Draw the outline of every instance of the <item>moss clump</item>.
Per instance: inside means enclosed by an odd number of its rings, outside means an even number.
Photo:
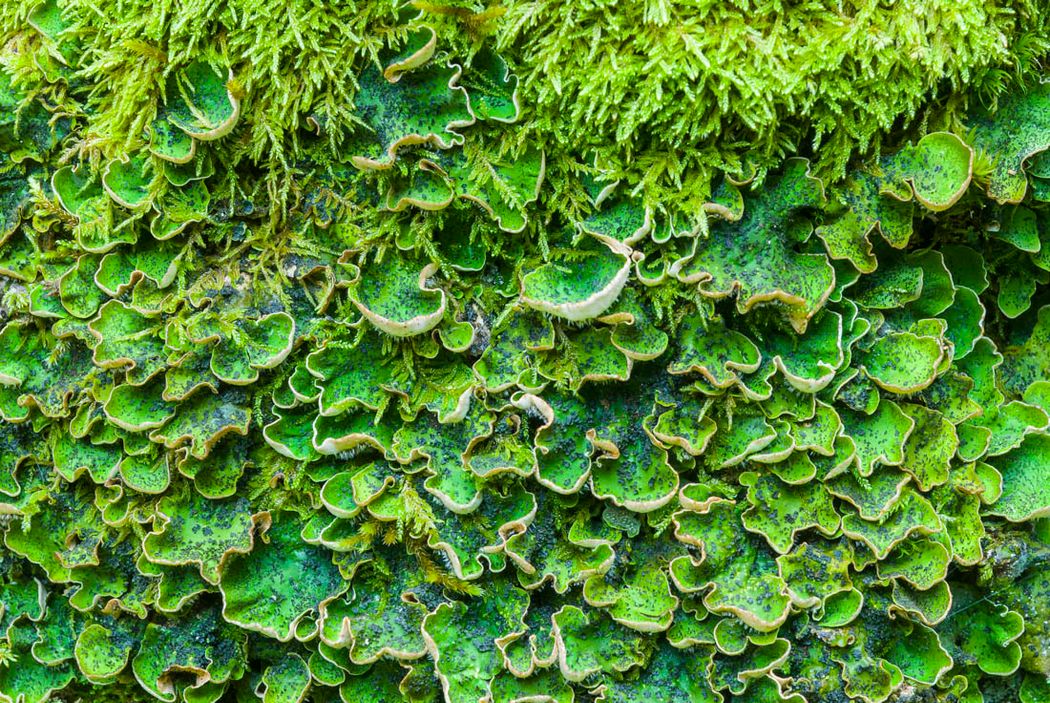
[[[289,173],[300,167],[304,149],[302,130],[318,124],[336,148],[354,131],[356,75],[383,50],[405,38],[407,19],[422,11],[442,34],[441,51],[459,62],[468,61],[481,44],[495,42],[519,79],[527,117],[513,138],[501,137],[501,148],[538,140],[569,152],[551,156],[569,167],[572,153],[593,150],[611,173],[646,184],[646,197],[665,206],[695,210],[709,194],[711,181],[718,173],[751,174],[799,152],[812,157],[817,174],[839,179],[852,155],[877,152],[884,132],[923,122],[932,104],[942,121],[965,109],[974,95],[988,101],[1029,74],[1047,48],[1045,3],[1040,0],[988,3],[865,2],[792,4],[762,1],[725,3],[702,0],[617,3],[590,1],[570,4],[540,0],[489,5],[478,2],[396,4],[388,1],[362,0],[321,7],[303,0],[274,5],[256,0],[96,3],[85,0],[61,0],[62,32],[73,64],[71,85],[35,85],[71,115],[91,114],[90,128],[71,149],[110,156],[134,145],[152,123],[169,75],[204,57],[233,69],[233,91],[246,99],[241,137],[223,146],[231,165],[245,159],[269,178],[271,195],[287,196]],[[8,67],[31,82],[41,39],[28,25],[37,0],[17,0],[0,9],[0,36],[18,52],[7,56]]]
[[[508,2],[499,26],[498,41],[522,81],[523,98],[530,107],[528,126],[553,142],[596,148],[617,173],[674,190],[681,178],[702,191],[716,171],[743,173],[775,163],[787,154],[812,153],[818,174],[841,175],[851,155],[877,149],[884,132],[914,120],[931,101],[946,100],[965,108],[966,98],[996,96],[1014,78],[1032,72],[1037,57],[1046,51],[1047,4],[1033,0],[991,4],[974,0],[934,4],[910,0],[891,2],[784,3],[777,0],[667,0],[638,2],[532,0]],[[661,200],[680,198],[680,193],[665,192]]]

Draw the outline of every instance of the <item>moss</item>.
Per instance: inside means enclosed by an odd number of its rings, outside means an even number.
[[[994,97],[1012,83],[1037,70],[1036,59],[1047,50],[1045,3],[1034,1],[991,4],[973,1],[951,3],[891,2],[784,3],[777,0],[744,0],[730,3],[707,0],[667,0],[639,2],[534,0],[508,3],[498,29],[498,43],[521,78],[524,102],[531,106],[527,126],[554,143],[595,148],[614,174],[658,188],[657,202],[678,201],[691,195],[705,198],[710,180],[718,170],[744,174],[776,164],[784,155],[813,153],[817,174],[839,178],[853,155],[877,152],[887,131],[921,121],[930,105],[946,101],[953,110],[964,109],[969,99]]]
[[[256,0],[98,3],[87,0],[57,0],[73,66],[68,79],[37,84],[39,39],[25,24],[38,0],[17,0],[0,9],[0,36],[21,50],[4,60],[18,75],[74,115],[92,114],[87,128],[69,148],[79,154],[113,156],[139,144],[155,115],[169,75],[202,57],[232,68],[231,90],[245,99],[240,137],[222,148],[231,165],[246,159],[267,182],[270,195],[289,196],[289,174],[302,167],[307,131],[320,124],[330,146],[338,148],[355,128],[356,74],[407,33],[405,20],[420,12],[438,29],[442,53],[467,62],[490,34],[519,78],[526,119],[510,141],[503,135],[489,142],[498,151],[537,141],[548,146],[554,183],[560,169],[578,170],[582,153],[592,149],[610,174],[642,184],[649,202],[692,211],[708,196],[712,179],[720,172],[743,174],[766,170],[788,154],[813,155],[816,174],[839,179],[852,156],[877,152],[887,131],[923,126],[928,118],[947,123],[975,97],[989,101],[1036,70],[1038,57],[1047,51],[1045,3],[1035,0],[990,4],[972,1],[933,5],[915,2],[788,5],[764,0],[730,3],[690,0],[617,3],[601,0],[567,4],[545,0],[499,4],[419,2],[399,9],[394,1],[359,0],[322,7],[306,0],[290,0],[277,5]]]

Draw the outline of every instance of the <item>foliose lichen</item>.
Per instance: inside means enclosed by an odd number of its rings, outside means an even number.
[[[961,64],[915,65],[872,104],[866,75],[902,52],[868,57],[803,104],[794,83],[748,89],[701,130],[663,127],[697,104],[666,98],[642,119],[635,109],[685,65],[644,86],[619,84],[637,72],[606,67],[601,38],[636,9],[604,8],[617,21],[594,33],[594,48],[552,51],[551,86],[537,87],[536,56],[565,33],[520,39],[550,3],[511,3],[504,9],[454,5],[190,3],[128,3],[122,23],[107,25],[110,4],[37,0],[0,9],[6,40],[0,62],[0,588],[0,701],[264,701],[633,702],[1050,701],[1050,79],[1024,60],[1046,50],[1037,5],[929,10],[928,26],[947,27]],[[713,135],[724,140],[726,160],[713,169],[706,141],[683,162],[692,178],[676,198],[635,171],[654,153]],[[878,24],[886,8],[862,3],[748,31],[757,46],[799,26],[857,32]],[[778,119],[842,105],[848,88],[856,113],[836,132],[822,113],[805,128],[825,146],[781,160],[799,141]],[[679,13],[757,14],[749,2],[716,8],[646,3],[643,25],[693,35]],[[767,160],[735,169],[733,142],[746,132]],[[995,102],[982,93],[1010,61],[1026,69]],[[807,43],[787,49],[784,60],[816,80],[832,69],[806,65]],[[584,87],[579,61],[615,82],[604,99]],[[776,120],[736,125],[771,90]],[[922,107],[928,123],[891,129],[893,120]],[[614,104],[623,107],[615,141],[602,126]],[[979,51],[1016,34],[1029,37],[988,57]],[[926,90],[939,77],[956,84],[948,100]],[[693,100],[718,87],[708,66]],[[625,141],[647,154],[624,169]],[[879,129],[879,153],[856,151]],[[574,139],[571,125],[595,129],[595,139]],[[641,48],[657,35],[620,41]]]

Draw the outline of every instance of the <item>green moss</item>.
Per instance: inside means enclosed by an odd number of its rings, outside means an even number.
[[[729,3],[693,0],[616,4],[603,0],[567,4],[550,0],[507,3],[496,36],[521,81],[522,100],[531,107],[526,123],[547,141],[595,149],[615,174],[658,188],[661,203],[706,197],[708,182],[719,171],[746,173],[775,164],[785,155],[812,150],[818,174],[840,176],[856,152],[876,153],[887,130],[920,118],[930,102],[944,100],[965,108],[967,96],[997,95],[1014,77],[1035,74],[1038,54],[1046,51],[1045,8],[1035,1],[993,5],[971,1],[935,7],[917,1],[881,5],[863,2],[797,5],[757,0]]]

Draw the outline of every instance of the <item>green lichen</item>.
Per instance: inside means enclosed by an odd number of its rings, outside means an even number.
[[[306,3],[19,0],[0,9],[0,701],[398,701],[766,703],[1046,701],[1050,482],[1050,169],[1043,2],[797,6],[752,2],[575,3]]]

